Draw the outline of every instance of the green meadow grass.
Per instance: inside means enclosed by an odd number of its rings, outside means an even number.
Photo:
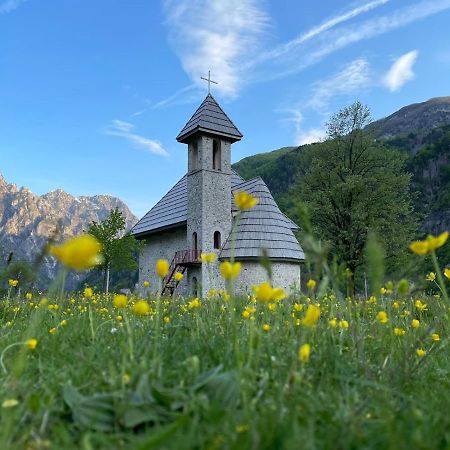
[[[259,449],[450,449],[448,307],[440,297],[420,297],[427,306],[422,312],[415,305],[416,297],[381,296],[376,301],[352,300],[339,301],[331,294],[319,299],[298,295],[273,303],[215,296],[198,306],[189,299],[147,299],[151,307],[149,315],[139,316],[133,313],[134,296],[125,309],[114,308],[112,297],[97,294],[87,299],[79,294],[56,300],[5,298],[0,303],[0,350],[4,367],[0,369],[0,449]],[[309,303],[320,304],[321,315],[315,327],[308,327],[302,322]],[[305,342],[311,345],[310,361],[300,362],[298,348]],[[30,350],[23,344],[29,337],[39,340],[36,349]],[[383,324],[376,317],[381,310],[387,313],[388,321]],[[394,328],[405,329],[403,337],[394,335]],[[410,326],[413,319],[421,321],[418,329]],[[424,357],[417,356],[417,348],[427,351]],[[348,321],[348,329],[339,327],[342,320]],[[432,333],[438,333],[440,341],[433,341]],[[328,321],[335,318],[338,325],[332,327]],[[270,325],[270,331],[263,331],[263,325]]]

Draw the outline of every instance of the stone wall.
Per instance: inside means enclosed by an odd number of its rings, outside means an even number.
[[[139,271],[138,292],[142,295],[146,291],[143,287],[143,282],[147,279],[150,283],[150,288],[147,289],[151,292],[156,292],[158,288],[158,278],[155,272],[155,266],[158,259],[166,259],[171,263],[176,251],[187,250],[186,233],[186,226],[174,229],[152,235],[146,239],[143,250],[139,257]],[[187,293],[187,274],[185,274],[185,278],[179,283],[176,294]]]

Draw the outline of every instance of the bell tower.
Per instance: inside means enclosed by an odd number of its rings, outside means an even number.
[[[209,92],[208,95],[177,137],[177,142],[188,144],[188,162],[187,185],[188,204],[187,225],[187,242],[190,250],[206,253],[216,252],[217,256],[230,233],[232,225],[231,204],[231,144],[241,139],[242,135]],[[192,293],[200,295],[200,287],[205,297],[212,285],[218,286],[209,279],[211,272],[217,273],[217,269],[210,270],[205,265],[188,269],[188,282]]]

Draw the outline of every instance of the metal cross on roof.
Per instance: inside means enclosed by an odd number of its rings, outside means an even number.
[[[211,83],[216,84],[218,84],[218,82],[216,82],[212,80],[211,81],[210,74],[210,69],[208,72],[208,78],[201,77],[201,79],[207,81],[208,83],[208,94],[210,94],[210,87]]]

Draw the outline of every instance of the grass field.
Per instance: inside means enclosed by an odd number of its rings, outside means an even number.
[[[122,449],[356,449],[446,449],[450,448],[448,320],[449,306],[440,296],[401,296],[394,291],[368,300],[351,299],[339,300],[332,294],[316,299],[313,290],[277,301],[260,301],[254,298],[242,299],[216,294],[206,300],[149,298],[144,299],[107,296],[89,292],[48,298],[17,296],[18,287],[11,287],[9,298],[0,301],[0,349],[1,353],[0,416],[0,449]]]

